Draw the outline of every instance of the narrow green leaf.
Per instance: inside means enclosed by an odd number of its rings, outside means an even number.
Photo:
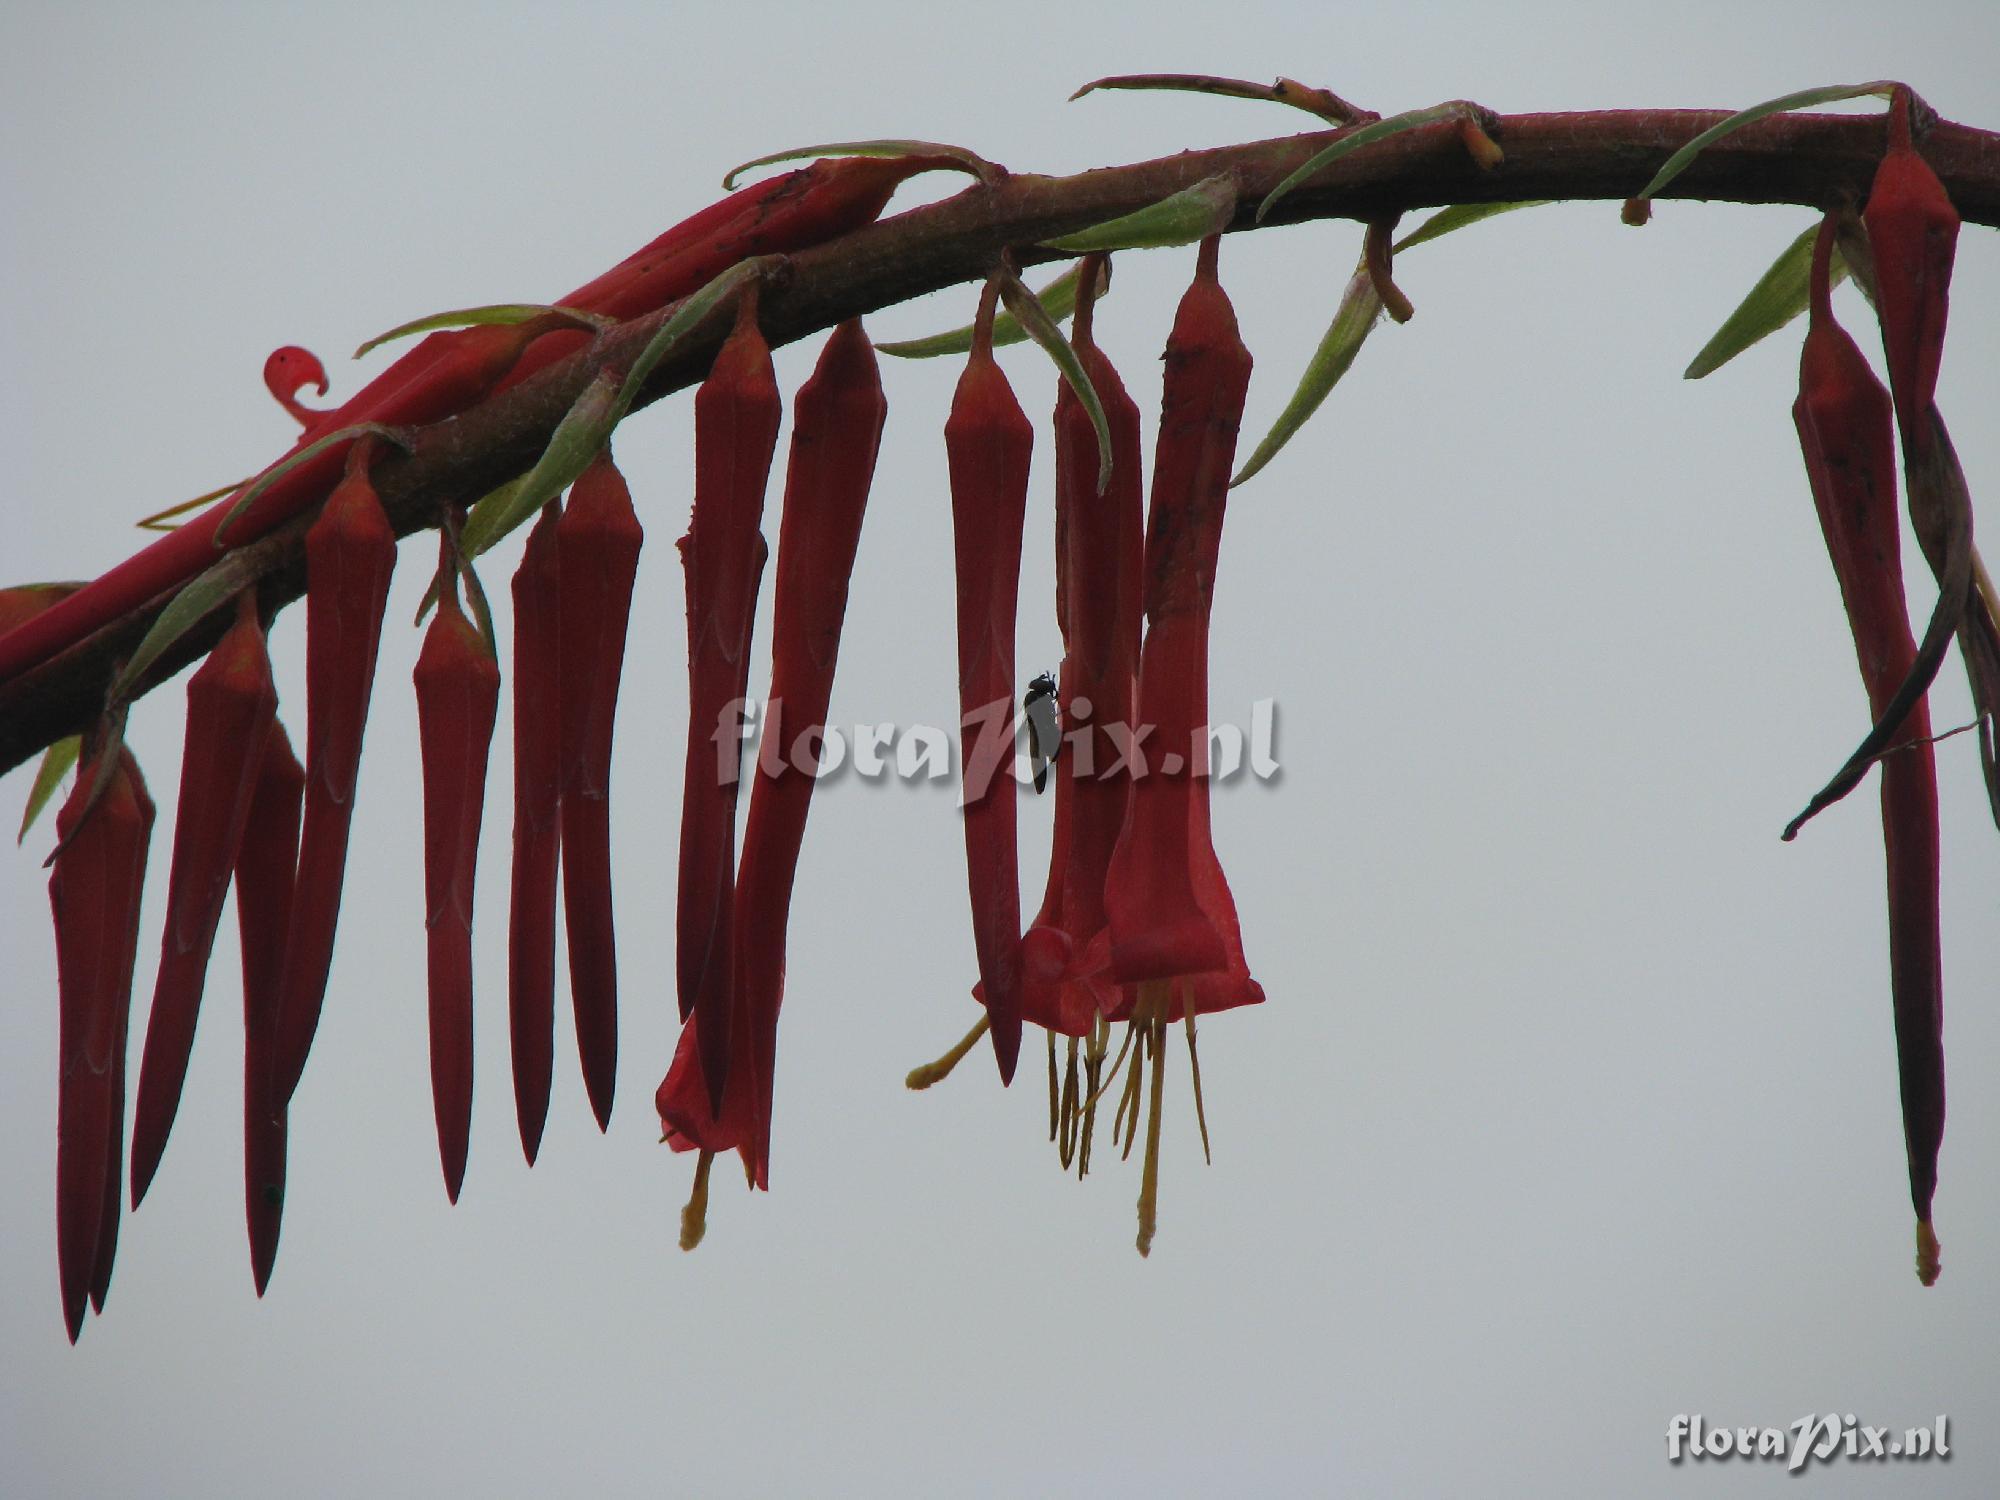
[[[498,645],[488,598],[481,581],[469,560],[462,557],[459,570],[472,617],[490,658],[498,660]]]
[[[571,321],[582,327],[600,331],[616,325],[617,320],[603,315],[557,305],[531,304],[492,304],[436,313],[397,326],[362,343],[352,357],[359,359],[382,344],[418,334],[470,326],[509,326],[522,324],[543,316],[557,316]]]
[[[722,186],[725,191],[734,191],[739,176],[756,168],[809,158],[844,157],[890,158],[921,157],[939,158],[939,166],[949,162],[984,181],[1001,174],[995,165],[967,149],[947,144],[907,139],[878,139],[820,144],[788,149],[746,162],[732,169],[723,179]]]
[[[1461,100],[1389,116],[1351,131],[1316,154],[1281,182],[1259,205],[1255,217],[1260,224],[1278,201],[1299,185],[1354,150],[1394,135],[1450,118],[1464,117],[1467,107]]]
[[[1002,299],[1031,337],[1053,360],[1090,415],[1099,448],[1098,494],[1104,493],[1112,470],[1112,449],[1108,422],[1099,398],[1077,354],[1039,302],[1011,271],[1003,274],[1000,285]]]
[[[1361,347],[1383,313],[1383,305],[1364,266],[1358,268],[1345,289],[1331,325],[1317,347],[1296,390],[1271,429],[1231,482],[1231,487],[1240,486],[1262,469],[1310,418],[1352,364]]]
[[[919,359],[968,353],[972,347],[974,327],[969,323],[952,330],[913,340],[875,343],[877,352],[907,359]],[[1075,306],[1080,267],[1072,266],[1035,295],[1051,320],[1059,324],[1071,316]],[[1030,336],[1010,312],[1000,311],[993,322],[992,342],[996,348],[1020,343]],[[1108,293],[1108,275],[1099,288],[1099,299]]]
[[[1816,224],[1803,232],[1780,254],[1684,371],[1684,379],[1703,378],[1769,335],[1786,326],[1806,310],[1809,299],[1809,283],[1813,246],[1820,227]],[[1847,276],[1847,267],[1836,250],[1832,260],[1831,281],[1836,286]]]
[[[64,776],[75,764],[80,754],[81,736],[71,735],[53,742],[44,753],[31,788],[17,837],[17,845],[25,841],[26,836],[59,787]]]
[[[755,257],[728,268],[686,299],[652,336],[622,380],[616,369],[606,366],[572,404],[534,466],[527,473],[487,494],[470,510],[460,540],[462,554],[468,563],[535,515],[541,506],[570,486],[612,434],[659,363],[745,283],[762,276],[776,257]],[[416,617],[420,624],[435,604],[435,588],[421,601]]]
[[[1205,179],[1140,210],[1043,243],[1045,247],[1075,253],[1175,246],[1193,243],[1225,230],[1235,215],[1237,195],[1233,180],[1225,173]]]
[[[1454,204],[1438,210],[1415,229],[1395,242],[1392,250],[1397,253],[1494,216],[1520,209],[1546,205],[1556,200],[1523,200],[1511,202]]]
[[[1368,275],[1364,260],[1347,286],[1330,327],[1318,346],[1296,390],[1270,431],[1232,481],[1232,487],[1243,484],[1269,462],[1312,415],[1351,366],[1367,336],[1379,320],[1384,308]],[[1393,247],[1397,252],[1513,209],[1537,206],[1553,200],[1529,200],[1511,203],[1453,205],[1440,210]]]
[[[94,774],[84,794],[80,813],[66,836],[59,839],[55,847],[43,862],[43,868],[51,868],[69,845],[83,831],[88,819],[105,794],[122,758],[129,704],[114,698],[108,701],[106,709],[94,731]]]
[[[772,263],[783,257],[758,257],[741,261],[716,276],[682,302],[677,311],[655,332],[625,377],[609,419],[613,427],[627,413],[656,366],[721,303],[748,282],[762,276]],[[542,501],[529,508],[530,515]]]
[[[1769,100],[1739,112],[1698,135],[1673,154],[1635,198],[1628,201],[1628,212],[1636,205],[1642,205],[1662,191],[1708,146],[1745,126],[1772,115],[1865,96],[1889,97],[1895,86],[1890,80],[1855,85],[1833,85],[1804,90]]]
[[[1132,74],[1099,78],[1080,87],[1069,96],[1071,102],[1099,89],[1138,90],[1163,90],[1193,92],[1289,105],[1340,127],[1368,115],[1327,89],[1309,86],[1292,79],[1281,77],[1271,84],[1201,74]]]
[[[469,562],[538,512],[542,505],[562,492],[580,475],[609,437],[619,417],[619,371],[605,367],[583,391],[559,423],[537,463],[515,483],[493,493],[507,497],[497,509],[482,508],[470,517],[461,538],[462,554]]]
[[[412,443],[406,430],[369,422],[346,427],[326,435],[266,470],[247,485],[217,527],[213,539],[216,548],[226,547],[225,534],[257,498],[265,492],[279,479],[333,447],[368,436],[377,437],[408,452]]]
[[[155,620],[107,692],[107,701],[114,706],[126,702],[141,677],[173,644],[215,610],[223,606],[256,581],[256,566],[242,550],[230,552],[180,589]]]

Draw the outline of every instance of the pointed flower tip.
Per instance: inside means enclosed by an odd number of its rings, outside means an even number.
[[[1941,1248],[1931,1223],[1928,1219],[1918,1220],[1916,1228],[1917,1251],[1916,1260],[1917,1275],[1922,1285],[1928,1287],[1935,1285],[1941,1272]]]

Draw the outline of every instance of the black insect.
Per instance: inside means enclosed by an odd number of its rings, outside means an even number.
[[[1023,700],[1023,712],[1028,724],[1030,757],[1035,790],[1039,794],[1045,790],[1049,765],[1055,760],[1060,748],[1058,713],[1058,686],[1054,673],[1044,672],[1031,681]]]

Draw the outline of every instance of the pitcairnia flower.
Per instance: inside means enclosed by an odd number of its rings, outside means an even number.
[[[154,809],[135,760],[109,736],[79,766],[75,787],[57,818],[58,847],[49,884],[57,948],[60,1060],[56,1178],[58,1259],[64,1318],[71,1343],[78,1337],[87,1303],[101,1311],[110,1278],[122,1200],[125,1055],[142,888]]]
[[[983,999],[1002,1082],[1011,1081],[1021,1045],[1023,977],[1019,906],[1015,780],[1008,772],[1014,745],[1015,634],[1021,549],[1034,431],[992,353],[992,324],[1000,283],[994,278],[983,292],[971,354],[957,385],[945,431],[953,515],[964,832],[973,933]]]
[[[655,1095],[665,1140],[678,1151],[698,1150],[696,1187],[683,1219],[682,1247],[691,1249],[703,1232],[708,1168],[716,1153],[736,1148],[754,1187],[767,1189],[776,1034],[784,987],[786,932],[794,878],[816,780],[851,575],[887,408],[874,353],[858,319],[837,327],[796,399],[776,569],[772,675],[732,908],[731,1043],[721,1109],[713,1112],[700,1068],[700,1013],[686,1023],[671,1067]],[[802,767],[786,751],[811,743],[814,760]]]
[[[1126,990],[1130,1005],[1109,1019],[1127,1020],[1138,1037],[1121,1110],[1129,1152],[1138,1117],[1141,1067],[1149,1055],[1152,1063],[1137,1246],[1148,1254],[1155,1229],[1165,1027],[1176,1019],[1185,1023],[1192,1053],[1195,1014],[1261,1001],[1263,992],[1249,976],[1232,899],[1211,842],[1208,803],[1207,653],[1210,615],[1228,484],[1252,363],[1217,275],[1219,236],[1202,242],[1195,279],[1182,299],[1168,340],[1144,563],[1145,637],[1139,681],[1139,723],[1153,727],[1158,753],[1134,780],[1127,817],[1112,856],[1105,894],[1109,972]],[[1200,1116],[1199,1070],[1194,1087]]]
[[[626,484],[606,447],[576,480],[555,532],[560,571],[560,791],[562,867],[569,966],[578,1049],[587,1092],[600,1129],[607,1127],[612,1106],[618,1045],[616,948],[610,865],[610,768],[615,713],[638,558],[644,536]]]
[[[731,909],[735,876],[735,820],[739,785],[737,716],[747,692],[750,645],[756,600],[768,551],[759,527],[782,408],[767,342],[758,328],[756,284],[751,282],[738,305],[736,323],[695,397],[696,483],[690,528],[678,543],[686,575],[690,715],[682,810],[677,911],[677,983],[681,1020],[703,1017],[698,1037],[712,1113],[720,1114],[728,1066],[732,954]]]
[[[1838,226],[1837,215],[1829,215],[1816,242],[1810,285],[1810,323],[1801,360],[1801,389],[1793,408],[1814,501],[1851,627],[1872,716],[1881,717],[1916,658],[1901,575],[1891,400],[1855,343],[1832,318],[1829,262]],[[1927,1286],[1939,1275],[1939,1252],[1930,1217],[1945,1111],[1938,892],[1939,868],[1938,792],[1927,705],[1919,697],[1881,760],[1881,808],[1888,876],[1891,985],[1910,1187],[1917,1218],[1918,1274]]]
[[[455,537],[446,525],[437,588],[438,603],[414,672],[423,778],[429,1036],[434,1107],[442,1166],[449,1198],[456,1203],[466,1166],[473,1084],[473,985],[471,932],[476,864],[488,755],[497,713],[499,673],[491,644],[460,608],[457,595],[458,558]]]
[[[1148,1252],[1155,1228],[1165,1028],[1184,1022],[1193,1059],[1195,1015],[1262,1001],[1244,956],[1236,910],[1211,840],[1207,781],[1207,644],[1224,502],[1251,363],[1216,275],[1217,244],[1207,240],[1169,340],[1150,517],[1141,541],[1137,412],[1090,333],[1096,267],[1084,270],[1074,344],[1109,419],[1114,459],[1107,487],[1097,494],[1095,436],[1081,403],[1066,387],[1057,405],[1057,608],[1066,648],[1059,691],[1066,734],[1058,766],[1055,845],[1042,908],[1021,943],[1023,1015],[1049,1032],[1050,1129],[1063,1163],[1087,1172],[1097,1103],[1131,1055],[1112,1130],[1133,1148],[1146,1092],[1147,1146],[1139,1211],[1139,1249]],[[949,1071],[979,1038],[984,1022],[950,1052],[908,1076],[909,1087],[925,1088]],[[1127,1022],[1125,1049],[1108,1062],[1110,1027]],[[1058,1081],[1054,1038],[1070,1037],[1068,1066]],[[1196,1111],[1202,1117],[1199,1068],[1194,1064]],[[1141,609],[1149,626],[1140,649]]]

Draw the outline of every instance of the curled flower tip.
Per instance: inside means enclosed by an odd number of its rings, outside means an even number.
[[[957,1065],[978,1043],[986,1034],[991,1024],[990,1015],[983,1014],[979,1020],[963,1038],[939,1058],[913,1069],[906,1075],[905,1084],[909,1090],[920,1091],[928,1088],[948,1076]]]
[[[1916,1266],[1919,1279],[1923,1286],[1929,1287],[1935,1284],[1941,1272],[1940,1245],[1929,1219],[1918,1221],[1916,1228],[1917,1249]]]
[[[1143,1050],[1151,1055],[1150,1091],[1147,1106],[1147,1134],[1141,1189],[1137,1205],[1138,1228],[1136,1247],[1143,1258],[1149,1256],[1157,1225],[1158,1182],[1164,1078],[1165,1028],[1165,985],[1147,985],[1155,1014],[1148,1021],[1134,1023],[1143,1026]],[[1136,1076],[1141,1059],[1135,1056],[1134,1071]],[[1147,1001],[1142,998],[1141,1009],[1146,1008]]]
[[[1365,263],[1376,296],[1392,319],[1399,323],[1406,323],[1414,317],[1414,306],[1394,283],[1392,277],[1394,217],[1372,221],[1364,237]]]
[[[701,1243],[705,1234],[710,1172],[715,1153],[704,1149],[699,1153],[694,1180],[689,1199],[682,1211],[678,1247],[684,1252],[692,1251]]]
[[[1651,215],[1651,199],[1643,197],[1635,197],[1626,199],[1621,209],[1621,219],[1624,224],[1633,227],[1642,227],[1649,223]]]
[[[298,346],[284,346],[272,351],[264,366],[263,377],[270,394],[303,426],[309,428],[329,414],[306,407],[297,400],[297,392],[311,384],[322,397],[329,390],[329,381],[322,363],[310,351]]]

